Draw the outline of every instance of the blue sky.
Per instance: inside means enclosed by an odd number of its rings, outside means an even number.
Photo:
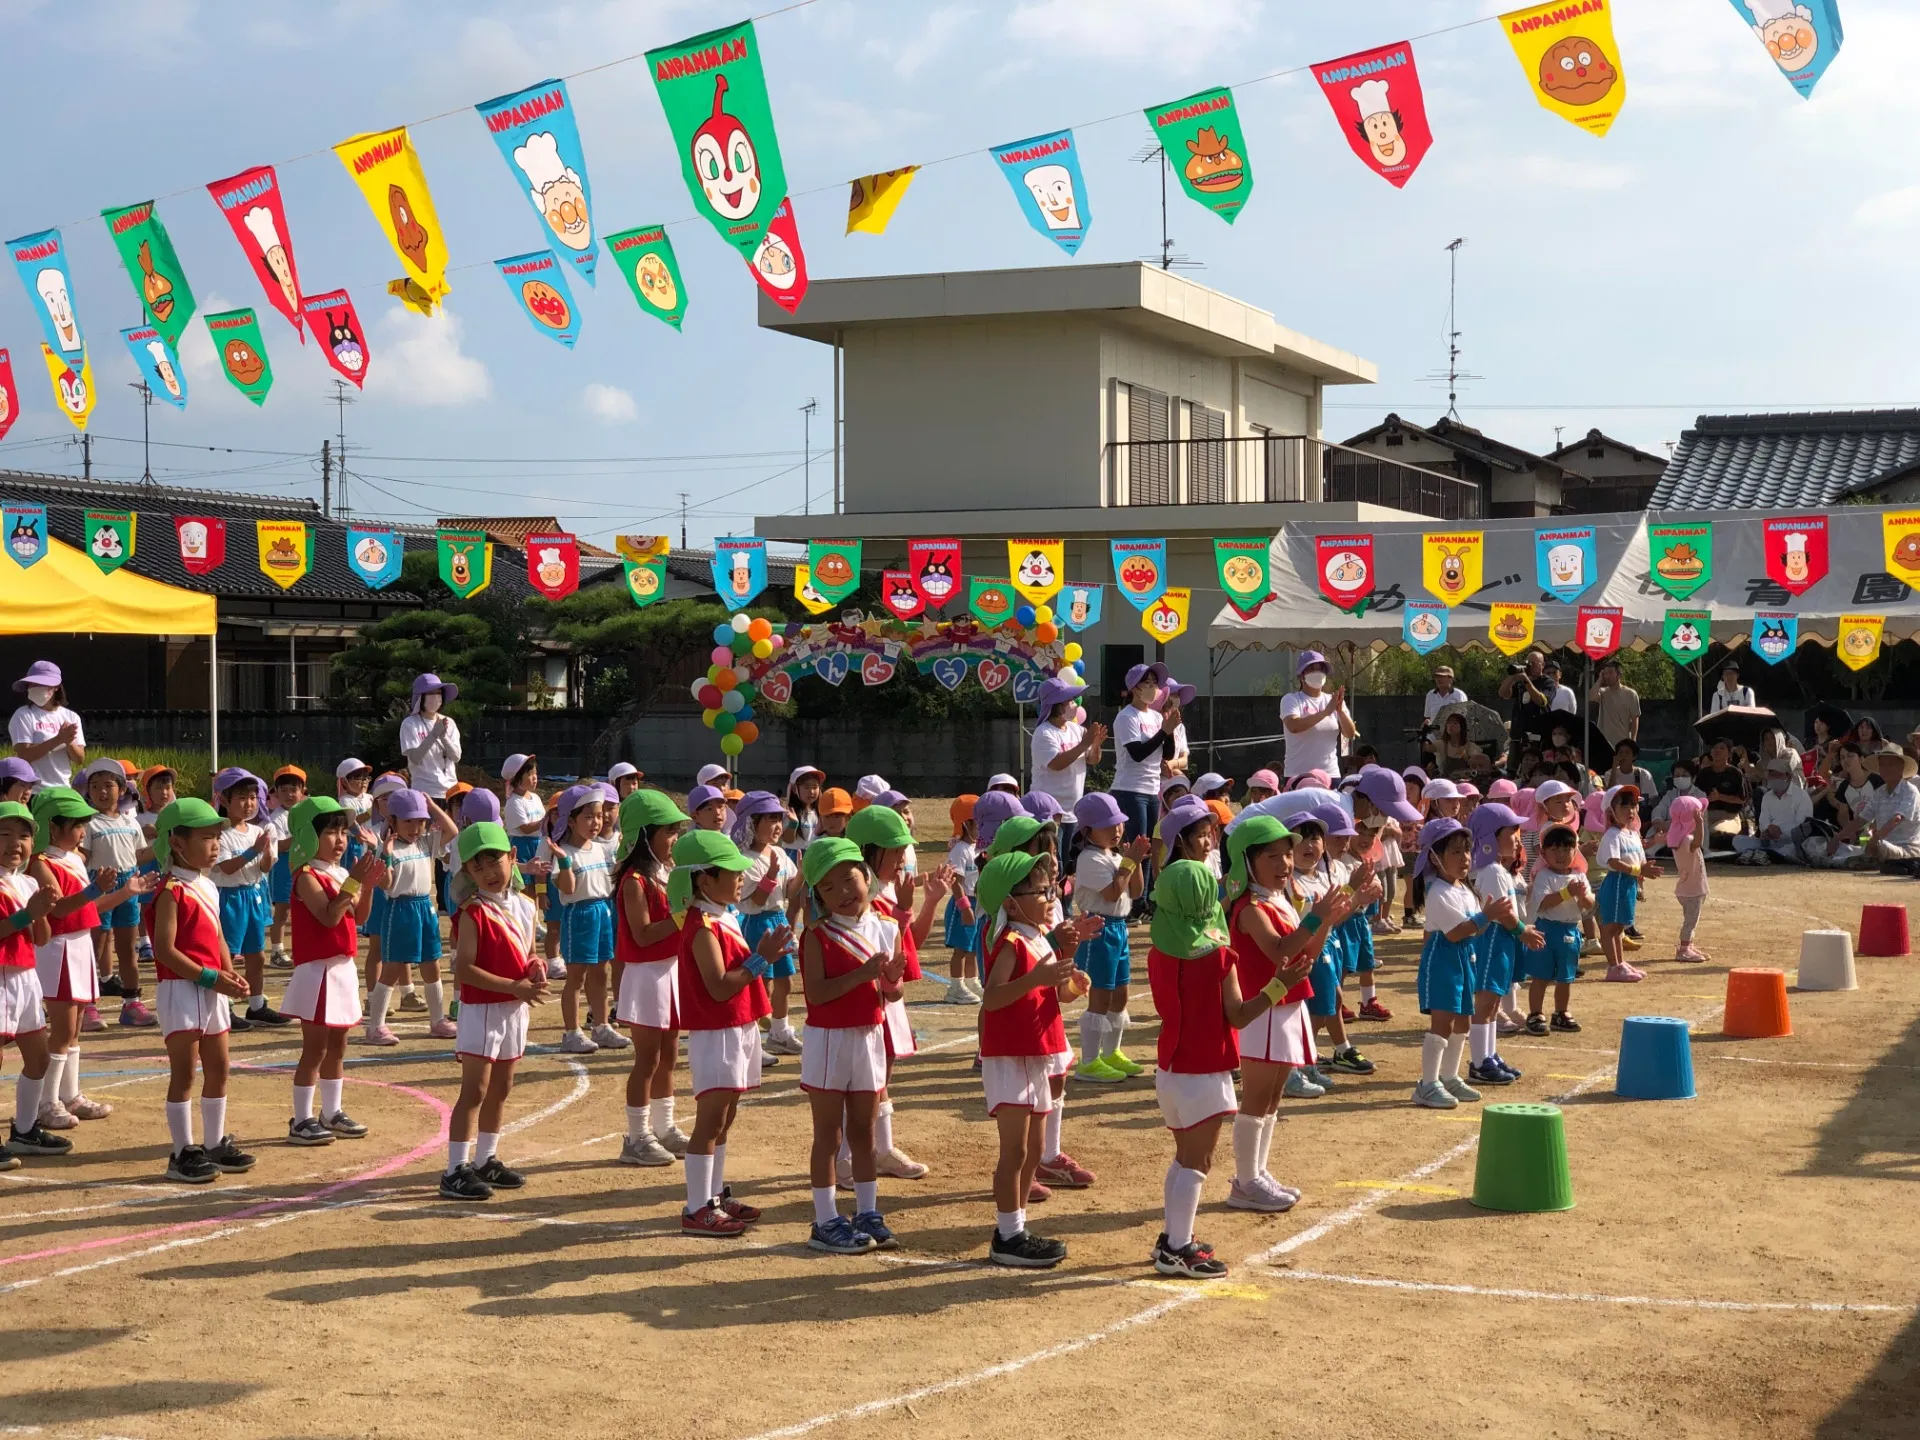
[[[1257,191],[1232,228],[1173,193],[1170,229],[1199,281],[1271,309],[1283,324],[1377,361],[1381,384],[1333,394],[1326,432],[1341,439],[1392,409],[1428,421],[1445,409],[1444,389],[1423,380],[1444,363],[1446,242],[1462,235],[1460,310],[1467,368],[1462,417],[1511,442],[1542,448],[1594,425],[1656,451],[1702,410],[1898,403],[1920,391],[1904,316],[1913,312],[1920,187],[1913,172],[1920,11],[1897,0],[1842,0],[1848,42],[1810,103],[1795,96],[1727,0],[1619,0],[1615,22],[1629,91],[1619,122],[1600,140],[1537,107],[1500,30],[1478,0],[1392,0],[1319,7],[1252,0],[1007,0],[962,4],[822,0],[760,23],[772,100],[810,270],[815,277],[1114,261],[1149,255],[1159,242],[1158,178],[1128,159],[1148,142],[1141,106],[1450,26],[1415,45],[1436,142],[1408,189],[1397,192],[1354,159],[1309,74],[1286,75],[1235,90]],[[691,297],[682,335],[644,317],[607,265],[571,353],[534,333],[488,262],[543,243],[472,103],[740,19],[746,6],[655,0],[558,5],[357,1],[282,7],[165,0],[97,0],[86,7],[1,0],[0,108],[10,143],[0,234],[64,227],[99,390],[96,474],[139,477],[137,373],[116,332],[140,316],[97,211],[155,196],[204,311],[259,307],[277,386],[259,411],[226,386],[197,321],[185,349],[191,408],[152,410],[156,477],[270,493],[317,494],[319,441],[335,429],[329,370],[270,310],[204,184],[256,163],[279,163],[303,286],[351,290],[371,334],[371,378],[347,419],[356,511],[400,518],[553,511],[591,538],[659,526],[688,491],[694,542],[802,504],[800,405],[832,397],[827,350],[756,330],[753,288],[739,259],[692,213],[649,75],[637,60],[571,80],[602,231],[670,220]],[[384,297],[398,264],[329,146],[351,134],[450,111],[414,132],[457,268],[445,316],[423,321]],[[1076,262],[1030,230],[982,147],[1075,124],[1094,221]],[[0,466],[79,471],[37,359],[38,324],[16,279],[0,274],[0,344],[12,349],[25,412],[0,450]],[[885,237],[843,236],[845,182],[856,174],[959,154],[921,174]],[[831,468],[814,459],[816,507]]]

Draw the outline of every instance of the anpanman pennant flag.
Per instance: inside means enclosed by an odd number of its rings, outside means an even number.
[[[887,570],[881,575],[880,592],[882,603],[895,618],[905,621],[916,618],[925,611],[926,605],[909,572],[904,570]]]
[[[1191,589],[1184,587],[1168,587],[1157,600],[1142,613],[1142,627],[1154,640],[1164,643],[1175,639],[1186,632],[1191,608]]]
[[[1576,613],[1576,647],[1594,661],[1599,661],[1615,653],[1621,646],[1623,619],[1623,610],[1617,607],[1581,606]]]
[[[1059,539],[1031,538],[1010,538],[1007,542],[1009,573],[1015,590],[1030,604],[1036,606],[1047,604],[1064,586],[1064,541]]]
[[[180,556],[184,568],[191,574],[207,574],[223,565],[225,558],[225,521],[219,517],[201,516],[175,516],[176,532]]]
[[[1612,31],[1612,0],[1550,0],[1546,3],[1500,15],[1499,20],[1541,106],[1595,135],[1605,136],[1626,98],[1626,82]]]
[[[1874,662],[1880,655],[1885,616],[1847,614],[1841,616],[1835,650],[1844,665],[1856,671],[1863,669]]]
[[[833,609],[833,603],[825,599],[812,584],[809,565],[802,563],[795,566],[793,587],[795,599],[813,615],[822,615]]]
[[[467,599],[485,589],[490,584],[493,546],[485,531],[443,530],[437,532],[439,576],[443,583],[461,599]]]
[[[126,563],[135,553],[137,530],[137,514],[133,512],[87,510],[83,518],[83,535],[88,555],[103,573],[111,573]]]
[[[530,585],[547,600],[559,601],[579,588],[579,553],[577,538],[568,532],[528,535],[525,546]]]
[[[627,559],[622,562],[625,580],[629,594],[637,606],[643,608],[663,598],[665,591],[665,558],[657,556],[642,560]]]
[[[895,211],[905,196],[919,167],[908,166],[857,178],[850,183],[849,204],[846,233],[860,232],[878,235],[884,233]]]
[[[1883,538],[1887,572],[1913,587],[1920,588],[1920,509],[1884,511],[1882,517]]]
[[[361,191],[376,220],[406,268],[401,278],[389,284],[389,292],[423,314],[432,315],[449,290],[445,277],[449,259],[445,239],[419,159],[405,127],[357,135],[332,148]]]
[[[1427,533],[1422,536],[1423,581],[1425,589],[1449,606],[1456,606],[1479,591],[1483,582],[1484,531]]]
[[[1534,603],[1495,602],[1490,606],[1489,623],[1489,639],[1496,649],[1509,656],[1516,655],[1533,642],[1537,609]]]
[[[308,573],[310,565],[310,540],[308,528],[303,521],[256,521],[258,562],[260,571],[285,591]]]

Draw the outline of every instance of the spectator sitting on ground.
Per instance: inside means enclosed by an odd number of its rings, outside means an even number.
[[[1732,846],[1741,864],[1765,864],[1774,858],[1798,865],[1804,858],[1802,847],[1811,832],[1812,805],[1796,763],[1790,757],[1777,755],[1765,761],[1764,791],[1759,803],[1755,834],[1734,836]]]
[[[1883,786],[1867,807],[1872,829],[1865,851],[1868,859],[1910,870],[1899,863],[1920,859],[1920,785],[1915,784],[1916,761],[1897,745],[1882,742],[1874,758]]]
[[[1612,767],[1601,780],[1604,787],[1626,784],[1636,786],[1644,804],[1652,803],[1658,792],[1654,779],[1650,771],[1638,764],[1639,747],[1636,741],[1628,739],[1614,746]]]

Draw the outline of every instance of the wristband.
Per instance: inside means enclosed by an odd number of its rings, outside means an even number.
[[[201,988],[210,990],[216,988],[221,972],[216,967],[208,966],[203,966],[195,983]]]
[[[81,893],[84,898],[89,901],[97,900],[103,893],[97,881],[90,881]]]
[[[26,930],[32,924],[33,918],[29,912],[23,908],[8,916],[10,928],[14,931]]]
[[[1525,926],[1517,923],[1516,924],[1505,928],[1510,935],[1517,939],[1523,936],[1525,932]]]
[[[1119,873],[1124,876],[1129,874],[1138,867],[1138,862],[1130,856],[1122,856],[1119,865]]]
[[[1307,935],[1311,936],[1318,932],[1323,922],[1322,917],[1310,910],[1302,921],[1301,926]]]
[[[1268,999],[1270,1006],[1278,1007],[1283,1002],[1283,997],[1288,987],[1284,986],[1280,980],[1276,978],[1263,987],[1260,993]]]
[[[350,877],[341,883],[340,894],[350,900],[356,899],[362,887],[360,880]]]
[[[554,861],[554,868],[557,873],[566,873],[572,869],[572,861],[567,857],[556,853]]]

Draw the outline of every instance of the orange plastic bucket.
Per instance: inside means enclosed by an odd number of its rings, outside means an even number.
[[[1773,1038],[1792,1035],[1785,971],[1775,968],[1740,968],[1729,971],[1724,1011],[1723,1034],[1735,1038]]]

